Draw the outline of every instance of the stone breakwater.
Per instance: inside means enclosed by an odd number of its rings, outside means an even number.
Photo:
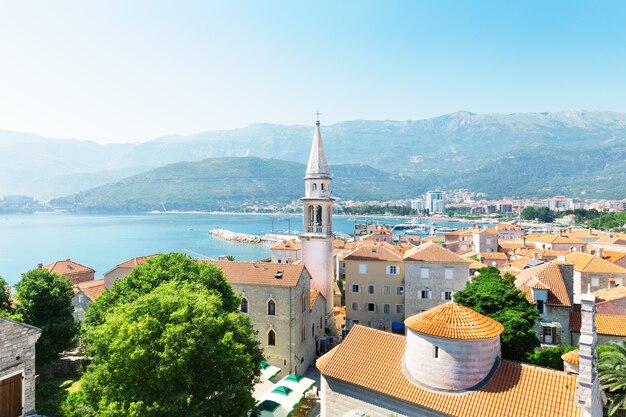
[[[264,244],[273,244],[283,242],[286,240],[293,238],[293,236],[271,235],[255,235],[242,233],[238,233],[223,229],[214,229],[209,231],[209,234],[227,241],[233,241],[241,243]]]

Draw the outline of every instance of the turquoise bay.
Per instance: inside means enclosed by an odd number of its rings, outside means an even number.
[[[241,260],[255,260],[269,257],[269,246],[228,242],[209,235],[209,230],[220,228],[242,233],[257,234],[272,233],[285,233],[301,229],[301,217],[296,215],[194,214],[174,213],[156,214],[114,215],[35,214],[29,215],[0,215],[0,275],[11,284],[16,284],[23,272],[36,267],[39,262],[46,264],[54,261],[68,258],[96,269],[96,279],[119,263],[136,256],[174,251],[183,252],[198,258],[216,258],[221,255],[232,255]],[[354,223],[352,218],[336,215],[332,221],[336,232],[351,233]],[[386,217],[378,219],[381,223],[397,224],[406,220]],[[444,226],[462,227],[467,225],[457,223],[451,224],[436,222]]]

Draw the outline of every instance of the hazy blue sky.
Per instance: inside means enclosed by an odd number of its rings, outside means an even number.
[[[256,122],[312,124],[316,107],[320,106],[323,124],[350,119],[418,119],[460,110],[491,112],[557,111],[572,108],[626,112],[626,1],[394,1],[223,1],[14,1],[0,0],[0,129],[24,131],[55,137],[72,137],[103,142],[144,140],[171,133],[187,134],[204,130],[241,127]]]

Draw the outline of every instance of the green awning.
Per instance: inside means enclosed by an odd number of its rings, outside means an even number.
[[[279,406],[280,408],[280,404],[274,401],[270,400],[264,400],[264,401],[259,404],[258,403],[257,409],[261,411],[267,411],[271,412],[275,411]]]
[[[260,365],[261,370],[263,370],[270,366],[267,362],[261,362]]]
[[[285,386],[279,386],[272,390],[273,394],[274,393],[285,395],[289,395],[293,390]]]
[[[287,377],[283,378],[288,381],[292,381],[297,383],[301,381],[304,377],[304,376],[295,373],[291,373]]]

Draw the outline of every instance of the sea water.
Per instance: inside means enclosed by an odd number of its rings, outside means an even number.
[[[240,260],[256,260],[270,257],[269,244],[248,244],[226,241],[209,235],[209,231],[216,228],[251,234],[277,233],[281,234],[296,233],[301,229],[301,215],[198,214],[176,213],[117,215],[37,214],[15,215],[0,215],[0,275],[11,284],[18,282],[22,273],[37,267],[38,263],[46,264],[67,258],[96,270],[96,279],[120,263],[133,257],[174,251],[186,253],[194,257],[215,259],[222,255],[231,255]],[[351,234],[354,226],[354,219],[346,216],[334,216],[333,221],[334,231]],[[407,219],[383,217],[372,219],[380,223],[397,224]],[[439,226],[467,227],[467,224],[436,221]]]

